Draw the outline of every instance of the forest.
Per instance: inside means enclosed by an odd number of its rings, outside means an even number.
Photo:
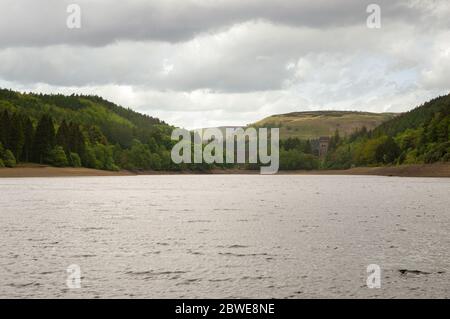
[[[27,94],[20,93],[9,90],[0,90],[0,166],[12,167],[19,163],[35,163],[63,167],[68,166],[112,170],[126,169],[133,170],[156,169],[178,169],[171,164],[170,151],[172,144],[170,137],[171,127],[158,119],[123,108],[96,96]]]
[[[259,164],[236,165],[232,164],[175,164],[171,161],[170,152],[176,141],[172,141],[170,137],[173,127],[158,119],[117,105],[97,96],[75,95],[68,96],[27,93],[21,93],[0,88],[0,167],[13,167],[19,163],[34,163],[62,167],[85,167],[106,170],[196,170],[205,171],[215,168],[232,168],[259,169]],[[383,123],[371,131],[364,128],[342,137],[338,129],[330,139],[328,154],[325,158],[319,158],[312,145],[312,141],[291,137],[280,141],[280,170],[313,169],[344,169],[357,166],[374,166],[429,163],[440,161],[449,161],[450,154],[449,129],[450,95],[439,97]]]
[[[344,138],[335,137],[326,158],[322,163],[322,167],[328,169],[343,169],[358,166],[377,166],[411,164],[422,164],[440,162],[448,162],[450,158],[450,95],[445,95],[434,99],[408,112],[402,114],[389,121],[383,123],[374,129],[369,131],[364,128]]]

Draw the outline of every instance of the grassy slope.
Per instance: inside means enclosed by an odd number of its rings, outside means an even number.
[[[304,139],[316,138],[320,136],[332,136],[337,128],[341,135],[347,135],[364,126],[368,129],[372,129],[384,122],[396,117],[396,113],[373,113],[363,112],[341,111],[312,111],[310,112],[298,112],[285,114],[275,115],[266,118],[253,124],[252,126],[263,127],[280,127],[280,135],[282,139],[290,137],[296,137]]]

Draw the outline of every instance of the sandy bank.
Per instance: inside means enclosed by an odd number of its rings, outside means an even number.
[[[67,167],[63,168],[38,165],[24,165],[13,168],[0,168],[0,178],[3,177],[58,177],[81,176],[116,176],[133,175],[133,173],[126,171],[115,172],[100,170],[85,168],[71,168]]]
[[[186,171],[180,172],[168,172],[154,171],[132,172],[123,170],[118,172],[105,171],[86,168],[61,168],[29,164],[31,165],[23,165],[13,168],[0,168],[0,177],[53,177],[86,176],[121,176],[144,175],[203,174],[259,174],[259,170],[251,170],[229,169],[225,170],[217,169],[203,173]],[[324,170],[302,171],[281,171],[277,174],[284,175],[368,175],[389,176],[412,177],[450,177],[450,163],[439,163],[437,164],[409,165],[386,167],[361,167],[344,170]]]

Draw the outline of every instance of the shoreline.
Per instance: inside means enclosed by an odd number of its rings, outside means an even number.
[[[214,169],[210,171],[201,172],[191,171],[142,171],[136,172],[124,170],[115,172],[85,168],[77,168],[67,167],[63,168],[46,166],[44,165],[27,164],[25,165],[20,165],[14,168],[0,168],[0,178],[16,178],[39,177],[61,177],[126,176],[155,175],[234,175],[259,175],[259,170],[229,169]],[[344,170],[314,170],[308,171],[304,170],[288,171],[279,171],[276,175],[359,175],[382,176],[413,177],[435,177],[450,178],[450,163],[436,163],[434,164],[423,164],[407,165],[384,167],[357,167]]]

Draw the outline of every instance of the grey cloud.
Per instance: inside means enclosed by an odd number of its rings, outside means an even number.
[[[313,1],[299,0],[280,0],[276,1],[256,0],[221,0],[217,1],[181,0],[148,1],[140,0],[125,1],[119,0],[42,0],[38,1],[28,0],[2,0],[0,7],[2,18],[0,22],[0,46],[40,46],[62,44],[100,46],[119,41],[140,41],[147,40],[169,42],[187,41],[201,34],[217,31],[235,24],[263,19],[272,23],[300,27],[324,28],[357,25],[364,25],[367,17],[366,8],[368,4],[374,2],[369,0],[317,0]],[[420,6],[409,0],[400,1],[376,0],[382,7],[383,19],[387,21],[391,19],[398,21],[416,21],[420,17],[426,17],[424,13],[430,10],[429,6]],[[82,9],[82,28],[75,30],[66,28],[67,4],[78,3]]]
[[[289,65],[304,57],[330,53],[331,61],[337,56],[369,55],[394,56],[388,49],[400,43],[395,34],[386,30],[382,33],[373,33],[365,27],[336,28],[331,31],[306,28],[298,28],[279,26],[261,22],[248,22],[217,34],[200,36],[192,41],[174,44],[155,42],[120,42],[101,47],[70,46],[66,45],[48,46],[43,48],[27,47],[0,49],[0,74],[5,80],[25,83],[44,82],[52,85],[71,86],[100,85],[111,84],[142,86],[150,89],[184,91],[207,89],[220,92],[242,92],[276,90],[283,89],[293,81],[298,81],[298,72],[311,80],[317,75],[333,72],[335,78],[339,76],[336,68],[320,69],[321,73],[311,70],[305,75],[302,65],[299,71],[290,69]],[[396,51],[397,59],[402,59],[401,55],[409,52]],[[414,35],[415,30],[410,30],[403,35],[410,37]]]

